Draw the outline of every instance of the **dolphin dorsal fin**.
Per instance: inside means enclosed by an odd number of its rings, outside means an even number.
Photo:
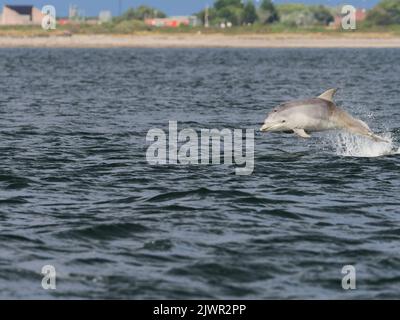
[[[326,91],[322,94],[319,96],[318,97],[318,98],[332,102],[333,102],[333,98],[338,89],[334,88],[332,89],[330,89]]]

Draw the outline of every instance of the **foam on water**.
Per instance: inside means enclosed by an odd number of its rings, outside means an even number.
[[[345,132],[337,132],[337,133],[328,135],[327,137],[329,144],[331,144],[336,154],[341,156],[356,157],[375,157],[391,155],[396,154],[400,154],[400,148],[394,147],[393,139],[390,133],[385,133],[380,136],[389,142],[377,142],[365,137],[357,135],[353,135],[349,133]]]

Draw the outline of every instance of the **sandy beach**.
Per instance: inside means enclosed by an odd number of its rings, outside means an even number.
[[[261,35],[255,34],[232,35],[222,34],[152,34],[118,35],[83,35],[61,36],[33,37],[22,37],[0,36],[0,47],[38,47],[61,48],[102,48],[125,47],[160,48],[205,48],[209,47],[216,48],[325,48],[400,48],[400,36],[392,35],[388,33],[370,33],[328,34],[316,33],[304,34],[274,33]]]

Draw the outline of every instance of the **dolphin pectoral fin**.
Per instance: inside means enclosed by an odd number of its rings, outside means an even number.
[[[318,98],[328,101],[333,102],[333,98],[338,89],[334,88],[332,89],[330,89],[326,91],[322,94],[319,96],[318,97]]]
[[[312,137],[310,135],[306,133],[304,129],[293,129],[294,133],[299,136],[303,138],[308,138]]]

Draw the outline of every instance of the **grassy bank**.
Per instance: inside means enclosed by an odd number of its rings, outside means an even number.
[[[383,27],[364,24],[359,24],[356,30],[349,31],[345,30],[328,28],[323,26],[303,27],[294,27],[278,23],[267,25],[258,25],[234,27],[223,29],[219,28],[189,27],[184,26],[176,28],[160,28],[150,27],[139,21],[124,21],[119,23],[109,23],[98,25],[88,24],[84,23],[71,25],[57,25],[57,29],[48,31],[44,30],[39,26],[0,26],[0,36],[25,37],[37,37],[77,35],[114,35],[149,34],[217,34],[236,35],[247,34],[294,33],[302,34],[307,33],[322,33],[328,35],[339,35],[345,33],[389,33],[397,36],[400,35],[400,25],[387,26]]]

